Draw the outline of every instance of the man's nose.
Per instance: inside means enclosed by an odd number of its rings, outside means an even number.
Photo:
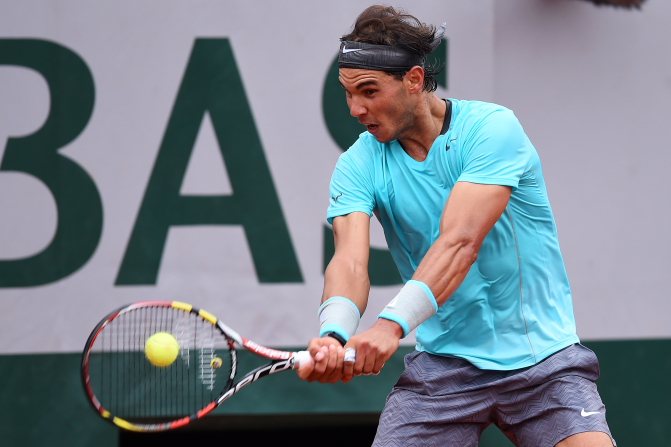
[[[350,101],[350,112],[351,116],[356,117],[358,117],[366,114],[367,110],[361,103],[358,99],[353,97]]]

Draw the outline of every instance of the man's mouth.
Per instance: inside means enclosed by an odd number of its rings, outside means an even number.
[[[366,124],[367,131],[372,134],[376,134],[379,129],[379,125],[375,124]]]

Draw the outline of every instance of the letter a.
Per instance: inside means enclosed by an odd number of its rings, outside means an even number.
[[[173,226],[196,225],[241,225],[244,229],[259,282],[266,283],[302,282],[302,276],[261,144],[229,41],[223,38],[196,39],[147,188],[116,282],[116,285],[155,284],[169,228]],[[233,190],[233,195],[207,196],[181,196],[179,192],[201,123],[207,110],[210,116]]]

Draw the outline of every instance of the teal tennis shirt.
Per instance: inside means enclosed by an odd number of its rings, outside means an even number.
[[[501,106],[482,102],[449,100],[443,133],[435,140],[425,160],[420,163],[408,156],[397,141],[382,144],[366,131],[338,160],[330,184],[330,205],[327,212],[327,220],[354,212],[375,213],[382,225],[389,248],[404,282],[409,280],[429,248],[438,237],[441,213],[452,187],[458,182],[512,186],[512,194],[506,209],[484,240],[475,263],[471,267],[463,282],[437,313],[416,329],[417,349],[438,355],[464,358],[480,369],[509,370],[531,366],[561,349],[579,341],[576,332],[570,289],[558,242],[555,223],[548,198],[538,155],[512,111]]]

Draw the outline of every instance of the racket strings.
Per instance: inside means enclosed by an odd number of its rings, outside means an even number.
[[[136,308],[122,313],[107,323],[99,334],[90,350],[89,363],[89,378],[92,390],[103,407],[115,416],[131,421],[166,422],[196,413],[213,401],[230,382],[231,372],[235,369],[233,345],[210,323],[191,313],[168,307],[153,306]],[[153,366],[146,357],[144,352],[147,339],[158,332],[167,332],[175,338],[179,346],[177,357],[173,363],[165,367]],[[220,359],[222,363],[218,369],[212,366],[214,359]]]

